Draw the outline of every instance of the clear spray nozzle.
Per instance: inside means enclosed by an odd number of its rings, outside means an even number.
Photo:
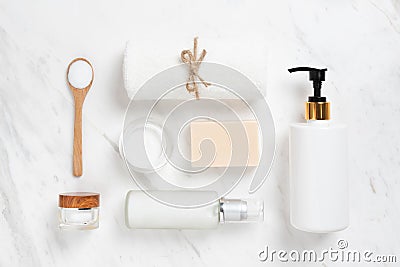
[[[220,220],[222,223],[231,222],[255,222],[264,220],[264,205],[262,200],[248,199],[220,199]]]

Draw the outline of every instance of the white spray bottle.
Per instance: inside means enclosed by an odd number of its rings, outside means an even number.
[[[188,208],[172,206],[158,201],[154,199],[144,192],[139,190],[132,190],[127,193],[126,199],[125,210],[126,225],[132,229],[211,229],[215,228],[220,224],[234,222],[261,222],[264,218],[263,202],[261,200],[239,199],[219,199],[208,205],[194,208]],[[188,198],[195,199],[203,198],[211,194],[216,196],[216,192],[202,191],[149,191],[152,195],[175,200]]]

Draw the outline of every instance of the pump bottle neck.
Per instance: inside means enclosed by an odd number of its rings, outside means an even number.
[[[330,102],[306,102],[305,105],[305,118],[307,121],[310,120],[330,120]]]

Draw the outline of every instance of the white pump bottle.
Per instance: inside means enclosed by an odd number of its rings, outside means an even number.
[[[321,97],[321,85],[325,78],[325,69],[317,69],[305,67],[289,69],[289,72],[308,71],[310,81],[313,81],[314,95],[310,96],[306,104],[305,123],[295,123],[290,126],[289,148],[290,174],[290,219],[293,226],[300,230],[316,233],[326,233],[338,231],[347,228],[349,224],[347,154],[347,127],[342,124],[337,124],[330,122],[330,103],[326,101],[326,97]]]

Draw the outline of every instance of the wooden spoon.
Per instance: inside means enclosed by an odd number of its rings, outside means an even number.
[[[83,171],[82,154],[82,110],[84,101],[86,96],[92,85],[94,78],[94,72],[93,67],[87,59],[83,58],[76,58],[68,65],[67,74],[67,81],[68,85],[72,92],[74,98],[75,108],[74,131],[73,156],[73,175],[77,177],[82,176]],[[69,74],[71,65],[78,61],[83,61],[87,63],[90,67],[92,71],[91,81],[85,87],[81,88],[74,87],[71,83],[69,79]]]

